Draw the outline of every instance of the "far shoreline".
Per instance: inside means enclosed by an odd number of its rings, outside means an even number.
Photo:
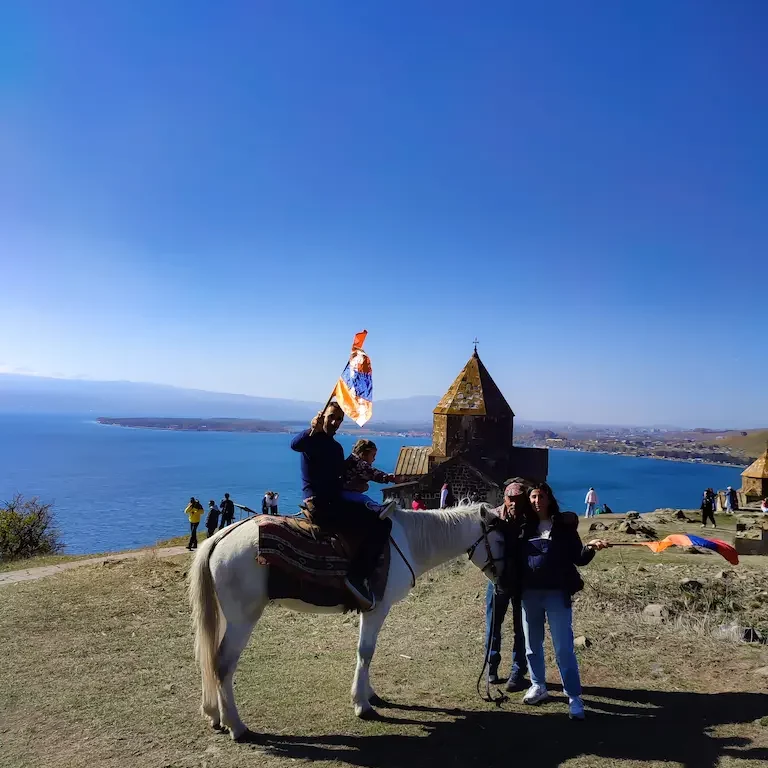
[[[590,451],[577,448],[557,448],[547,446],[548,450],[555,451],[616,456],[634,459],[644,459],[677,463],[692,464],[720,467],[743,469],[749,466],[748,462],[741,464],[737,464],[717,462],[713,462],[700,459],[685,459],[655,456],[647,456],[633,455],[620,452],[600,451]]]
[[[170,425],[131,423],[119,423],[123,421],[135,420],[105,417],[99,417],[93,422],[101,426],[110,426],[128,429],[144,429],[162,432],[224,433],[243,434],[296,434],[301,431],[299,423],[289,422],[265,422],[265,428],[259,429],[256,425],[260,420],[239,420],[250,422],[251,428],[245,429],[210,429],[202,425],[198,428]],[[714,462],[701,459],[688,459],[657,456],[635,455],[619,452],[588,450],[572,447],[530,446],[518,444],[522,447],[544,447],[548,450],[624,457],[630,459],[644,459],[667,462],[739,469],[745,469],[750,462],[736,463]],[[431,438],[431,434],[419,432],[372,430],[361,429],[359,433],[378,436],[426,439]],[[162,419],[136,418],[135,421],[171,421],[166,417]],[[339,435],[352,435],[358,433],[341,430]],[[221,421],[239,421],[223,419]],[[200,422],[207,421],[200,418]],[[214,419],[208,421],[218,421]]]

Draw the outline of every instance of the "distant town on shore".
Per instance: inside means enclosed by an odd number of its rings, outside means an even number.
[[[726,465],[746,466],[764,450],[768,439],[768,429],[742,430],[713,430],[705,428],[686,430],[658,427],[610,427],[567,425],[542,429],[521,423],[516,431],[515,444],[524,447],[536,447]],[[179,431],[271,433],[294,433],[306,427],[305,421],[232,418],[125,417],[98,417],[99,424],[125,427]],[[432,425],[383,422],[371,422],[363,428],[353,426],[343,429],[341,433],[430,438],[432,434]]]

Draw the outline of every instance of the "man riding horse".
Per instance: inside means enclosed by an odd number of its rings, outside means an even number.
[[[388,542],[391,526],[390,520],[380,519],[380,512],[366,504],[342,499],[344,464],[344,450],[334,437],[345,416],[340,406],[334,402],[312,420],[310,428],[295,436],[290,447],[301,454],[301,472],[305,504],[310,513],[312,522],[329,533],[351,534],[362,539],[352,560],[345,585],[363,610],[370,610],[376,603],[366,580],[374,569],[381,553]]]

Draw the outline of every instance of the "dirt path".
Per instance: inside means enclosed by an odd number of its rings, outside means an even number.
[[[19,582],[34,580],[53,575],[75,568],[137,558],[152,555],[159,557],[169,557],[182,554],[188,551],[184,546],[161,548],[149,548],[123,553],[99,557],[76,560],[70,562],[0,573],[0,587]]]

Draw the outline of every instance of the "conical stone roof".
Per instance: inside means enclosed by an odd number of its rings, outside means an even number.
[[[491,377],[475,350],[472,356],[439,402],[433,413],[439,415],[468,415],[502,417],[506,416],[513,417],[514,413],[501,392]]]
[[[765,452],[746,469],[741,473],[743,477],[763,479],[768,479],[768,446]]]

